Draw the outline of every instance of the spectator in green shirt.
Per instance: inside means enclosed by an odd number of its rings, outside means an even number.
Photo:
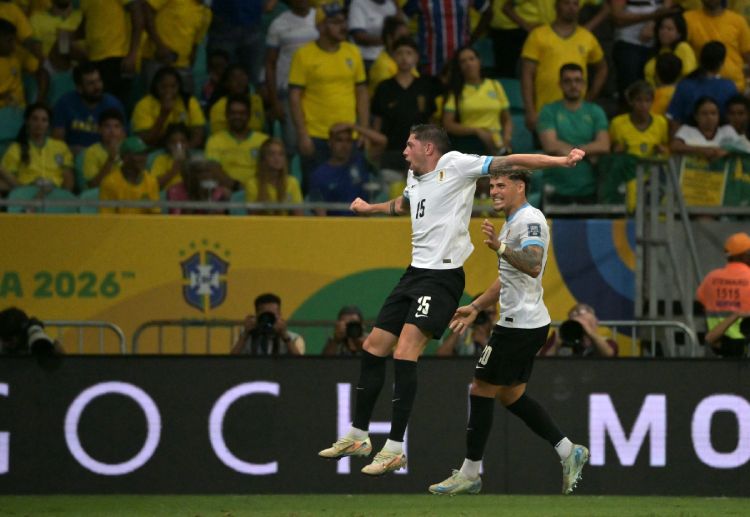
[[[607,117],[601,107],[596,104],[584,100],[585,82],[582,66],[569,62],[560,68],[560,86],[563,93],[563,99],[543,106],[538,118],[537,131],[545,153],[562,156],[567,155],[573,147],[586,151],[586,158],[578,164],[575,170],[554,168],[546,169],[544,175],[547,202],[555,204],[588,204],[596,202],[596,180],[593,167],[590,159],[609,152],[610,146]]]

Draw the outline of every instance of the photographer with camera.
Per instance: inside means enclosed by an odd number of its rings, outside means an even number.
[[[436,356],[468,356],[479,357],[488,341],[497,318],[497,310],[496,305],[491,305],[480,311],[471,326],[467,327],[461,332],[453,332],[443,339],[436,351]],[[475,301],[481,294],[481,293],[473,298]]]
[[[697,289],[696,298],[703,306],[706,312],[708,332],[705,337],[705,341],[717,355],[725,357],[740,357],[747,356],[747,348],[750,341],[750,235],[742,232],[731,235],[725,242],[724,247],[727,263],[724,267],[710,271]]]
[[[598,322],[594,309],[585,303],[578,303],[568,312],[568,320],[562,323],[558,331],[553,331],[543,348],[539,352],[539,356],[570,356],[593,357],[616,357],[618,353],[618,344],[613,340],[607,338],[600,333]]]
[[[327,356],[359,356],[362,352],[362,348],[366,335],[364,331],[362,311],[356,306],[352,305],[342,307],[339,312],[335,326],[333,336],[329,337],[322,351],[322,355]]]
[[[44,331],[44,324],[39,320],[33,317],[29,317],[25,312],[15,307],[10,307],[0,312],[0,355],[33,355],[39,357],[43,356],[60,355],[64,353],[61,344],[47,335]]]
[[[232,348],[231,354],[240,355],[268,356],[289,355],[304,355],[305,347],[304,339],[298,334],[288,330],[284,319],[281,313],[281,299],[277,295],[270,293],[259,295],[254,301],[255,315],[248,315],[245,320],[244,329]]]

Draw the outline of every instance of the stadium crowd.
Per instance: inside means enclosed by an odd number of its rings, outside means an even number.
[[[552,169],[535,178],[536,198],[557,204],[635,203],[633,159],[664,159],[671,154],[687,154],[715,162],[749,149],[747,75],[750,52],[749,10],[742,1],[700,0],[633,2],[625,0],[349,0],[340,3],[327,0],[5,0],[0,2],[0,193],[13,198],[56,196],[109,200],[227,200],[270,203],[349,202],[357,197],[378,201],[396,196],[404,187],[406,165],[401,153],[411,125],[433,121],[445,126],[457,151],[492,155],[540,150],[562,156],[575,146],[587,151],[586,161],[572,174]],[[750,203],[750,167],[733,167],[730,205]],[[101,212],[158,213],[151,208],[101,208]],[[319,209],[288,214],[344,215]],[[185,209],[172,209],[171,213],[196,213]],[[487,196],[481,184],[476,197]],[[200,213],[223,213],[222,207]]]

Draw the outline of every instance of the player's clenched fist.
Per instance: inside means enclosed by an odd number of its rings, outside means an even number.
[[[583,159],[586,153],[582,150],[577,148],[573,148],[569,153],[566,158],[566,167],[574,167],[577,163]]]
[[[371,206],[369,203],[358,197],[350,204],[350,210],[354,212],[354,213],[358,213],[363,214],[371,212]]]

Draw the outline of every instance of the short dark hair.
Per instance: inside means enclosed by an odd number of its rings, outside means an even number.
[[[341,308],[338,313],[337,319],[341,319],[342,316],[349,315],[353,314],[358,316],[360,320],[363,320],[363,316],[361,311],[359,307],[355,305],[348,305]]]
[[[5,19],[0,18],[0,34],[5,35],[17,35],[17,29],[15,25],[9,21]]]
[[[559,73],[560,79],[564,73],[568,71],[584,73],[582,66],[576,63],[566,63],[561,66]]]
[[[119,109],[115,108],[109,108],[101,112],[98,119],[98,123],[101,127],[107,120],[118,120],[124,127],[125,123],[125,119],[123,113]]]
[[[653,100],[654,94],[654,89],[652,85],[647,82],[643,80],[638,80],[629,85],[626,90],[625,93],[626,100],[631,104],[639,95],[649,95]]]
[[[721,69],[726,57],[726,48],[723,43],[714,40],[705,44],[701,50],[699,58],[700,67],[707,72],[717,72]]]
[[[244,105],[247,109],[249,114],[251,111],[251,103],[250,99],[248,95],[237,94],[233,94],[228,96],[226,101],[225,112],[229,113],[228,112],[231,104],[235,103],[239,103]]]
[[[444,154],[450,151],[451,145],[450,140],[444,128],[433,124],[418,124],[420,125],[415,125],[410,128],[410,133],[415,135],[415,138],[421,142],[428,142],[434,144],[440,153]]]
[[[281,308],[281,298],[273,293],[264,293],[255,298],[254,302],[254,306],[256,311],[259,309],[260,305],[267,304],[271,304],[271,303],[279,305]]]
[[[494,171],[490,170],[490,177],[493,178],[505,177],[511,180],[523,182],[525,187],[525,195],[528,195],[530,188],[532,171],[528,170],[501,169]]]
[[[729,98],[725,103],[725,110],[728,110],[729,106],[740,104],[744,106],[750,113],[750,99],[743,95],[738,93]]]
[[[97,67],[93,62],[87,61],[83,61],[73,68],[73,76],[74,82],[77,86],[81,85],[83,80],[83,76],[91,74],[95,72],[99,73],[99,69]]]
[[[185,135],[189,139],[190,135],[190,131],[186,124],[185,125],[183,122],[170,124],[167,127],[162,141],[166,144],[166,143],[172,135],[179,133]]]
[[[419,53],[419,49],[417,44],[412,37],[408,36],[404,36],[399,38],[394,42],[393,47],[394,51],[401,47],[406,46],[412,48],[415,52]]]
[[[656,58],[655,67],[656,76],[662,85],[670,85],[676,83],[682,72],[682,68],[683,64],[681,59],[676,55],[670,52],[661,54]]]

